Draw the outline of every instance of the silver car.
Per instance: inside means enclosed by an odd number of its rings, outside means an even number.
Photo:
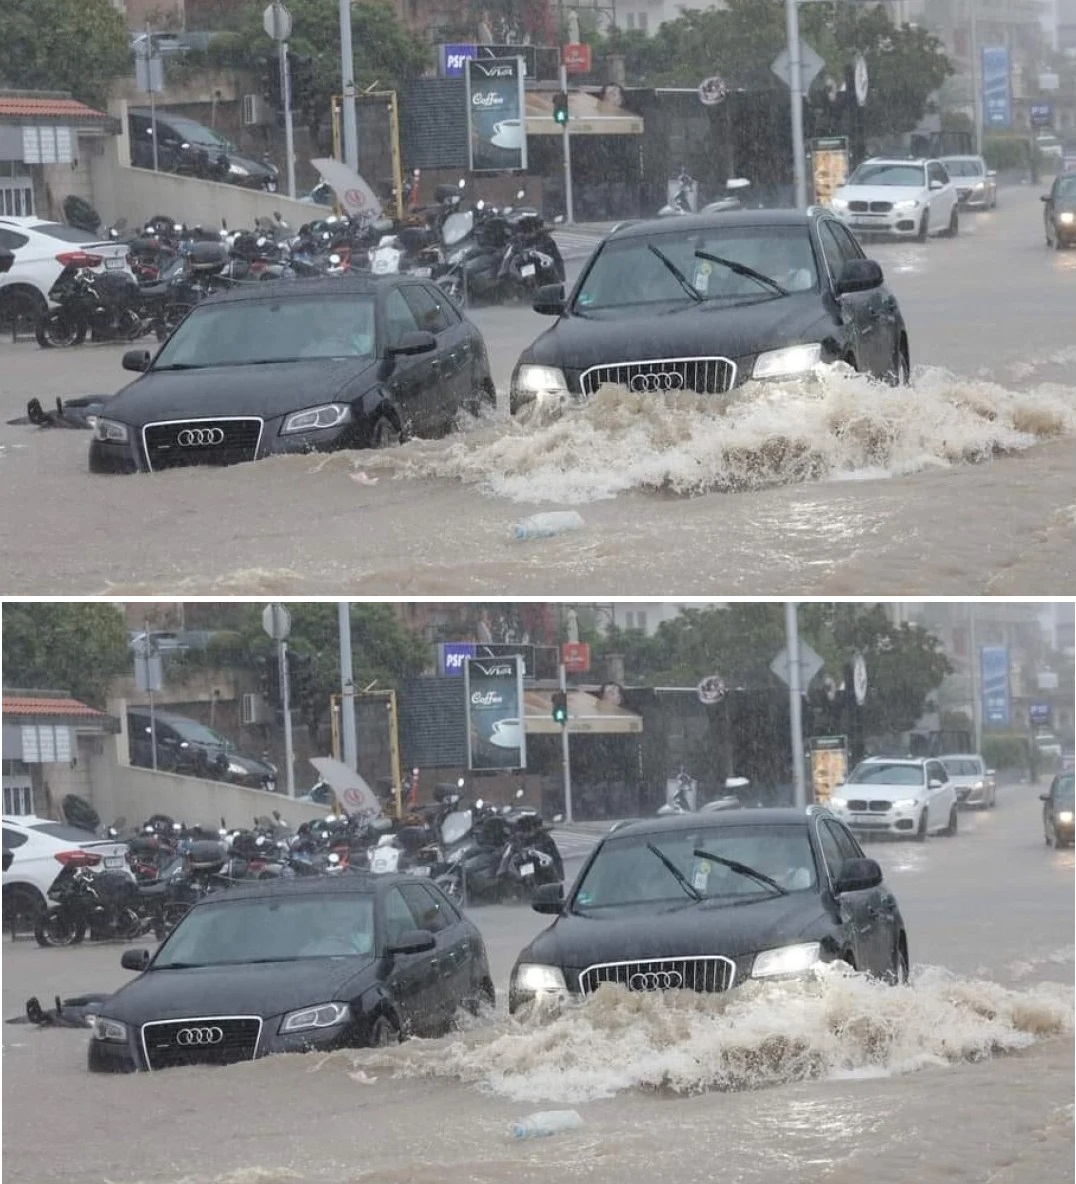
[[[974,155],[960,155],[941,158],[956,188],[960,208],[984,210],[997,208],[997,171],[989,169],[983,157]]]
[[[995,770],[987,769],[983,757],[973,754],[953,754],[942,756],[938,758],[945,767],[956,790],[958,803],[962,806],[974,806],[980,808],[994,808],[996,804],[996,791]]]

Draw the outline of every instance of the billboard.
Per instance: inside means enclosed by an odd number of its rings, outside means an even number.
[[[526,745],[524,729],[523,666],[521,659],[514,655],[501,658],[467,657],[464,668],[467,727],[468,768],[472,770],[526,769]]]
[[[477,56],[478,47],[474,44],[442,44],[439,48],[439,53],[441,73],[445,77],[463,77],[466,71],[467,62]]]
[[[993,128],[1007,128],[1011,126],[1012,116],[1010,57],[1008,47],[982,47],[982,99],[985,126]]]
[[[525,119],[524,63],[521,57],[507,57],[498,59],[467,59],[466,64],[466,91],[470,171],[502,171],[527,170],[527,143]]]
[[[464,660],[469,657],[479,657],[492,659],[514,656],[520,657],[525,677],[540,677],[537,667],[537,648],[531,643],[486,643],[466,641],[454,641],[438,643],[438,669],[442,676],[462,676],[464,672]],[[554,660],[552,672],[548,676],[554,676],[556,664]],[[558,652],[553,649],[554,658]]]
[[[1008,649],[1004,646],[985,646],[980,648],[981,678],[982,717],[985,724],[993,726],[1010,726],[1011,714]]]
[[[831,799],[834,789],[844,784],[848,774],[849,759],[846,736],[828,736],[810,738],[810,770],[813,799],[816,803],[827,803]]]

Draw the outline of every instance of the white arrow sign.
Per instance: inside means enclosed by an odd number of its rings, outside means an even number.
[[[801,640],[799,644],[800,652],[800,686],[805,691],[810,683],[823,667],[824,661],[811,647]],[[790,681],[790,666],[789,653],[787,647],[783,647],[770,664],[770,670],[788,686]]]
[[[808,90],[811,83],[824,67],[825,62],[807,43],[801,40],[800,45],[801,67],[801,79],[804,92]],[[787,86],[791,87],[791,65],[789,52],[785,47],[780,52],[771,64],[771,69]]]

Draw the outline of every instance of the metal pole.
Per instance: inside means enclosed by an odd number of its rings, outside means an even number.
[[[350,620],[350,604],[346,602],[338,602],[338,609],[341,681],[342,686],[341,709],[341,729],[343,752],[343,763],[353,770],[357,772],[357,744],[355,714],[355,692],[353,680],[352,650]]]
[[[799,31],[798,10],[798,0],[786,0],[786,20],[789,62],[792,143],[796,209],[805,209],[807,205],[803,115],[802,55]]]
[[[570,713],[562,728],[562,761],[565,807],[565,819],[568,823],[572,823],[573,817],[570,754],[570,739],[569,735]],[[561,690],[567,695],[566,670],[565,666],[562,662],[559,666],[559,685]]]
[[[977,19],[977,0],[969,0],[971,77],[973,100],[973,117],[976,154],[982,154],[983,128],[982,93],[980,70]]]
[[[341,760],[340,725],[340,704],[341,696],[335,694],[330,696],[330,714],[331,748],[333,759]]]
[[[295,176],[295,159],[291,98],[290,69],[288,59],[288,44],[285,40],[279,44],[279,54],[281,93],[285,123],[285,145],[287,174],[288,196],[292,199],[296,199]]]
[[[572,190],[572,179],[570,133],[570,116],[562,131],[563,164],[565,191],[565,211],[566,225],[572,225],[574,221]],[[560,89],[567,96],[568,88],[566,65],[562,62],[560,66]]]
[[[290,697],[290,680],[287,656],[287,643],[281,640],[278,644],[280,679],[285,737],[286,782],[288,796],[292,798],[296,797],[295,788],[293,742]]]
[[[355,102],[356,90],[354,82],[354,63],[352,43],[351,12],[351,0],[339,0],[339,13],[341,52],[342,90],[342,105],[344,140],[344,161],[353,171],[358,172],[358,141]]]
[[[157,134],[157,126],[155,114],[155,93],[152,88],[153,77],[151,64],[152,54],[151,27],[147,20],[146,27],[146,80],[149,87],[151,134],[153,161],[153,168],[155,172],[159,171],[159,164]]]
[[[144,652],[145,656],[145,669],[146,685],[149,695],[152,766],[154,771],[158,771],[157,737],[155,723],[155,704],[154,693],[152,689],[151,666],[150,626],[148,619],[144,622],[145,638]]]
[[[977,642],[974,604],[969,604],[968,609],[970,661],[970,675],[975,753],[981,753],[983,728],[981,683],[980,676],[980,657]]]
[[[395,206],[397,220],[402,222],[405,214],[399,123],[399,115],[397,94],[395,90],[388,92],[389,100],[391,150],[394,184],[396,197]]]
[[[794,785],[794,801],[797,808],[804,809],[807,803],[802,720],[801,659],[798,631],[797,603],[788,600],[785,604],[786,642],[789,658],[789,691],[790,723]]]
[[[395,808],[397,820],[402,817],[402,776],[400,764],[400,757],[396,695],[395,691],[389,691],[387,696],[390,725],[390,754],[392,769]]]

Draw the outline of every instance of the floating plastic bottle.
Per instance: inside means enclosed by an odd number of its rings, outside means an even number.
[[[510,1127],[510,1134],[517,1139],[544,1137],[583,1126],[583,1118],[575,1110],[555,1110],[557,1111],[536,1112],[512,1123]]]
[[[518,540],[525,540],[552,537],[559,534],[581,529],[584,524],[582,517],[575,511],[555,511],[536,514],[522,520],[513,525],[513,535]]]

